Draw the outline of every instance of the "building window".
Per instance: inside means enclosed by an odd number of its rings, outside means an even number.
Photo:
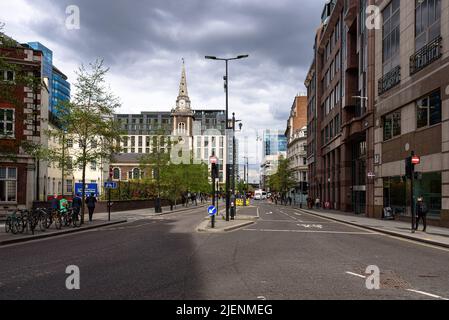
[[[401,135],[401,111],[397,111],[385,116],[383,121],[384,125],[383,127],[384,137],[384,141],[386,141]]]
[[[67,146],[68,148],[72,148],[73,146],[73,140],[71,139],[67,139]]]
[[[186,132],[186,128],[185,123],[182,122],[178,124],[178,133],[180,134],[184,134]]]
[[[116,180],[120,180],[120,169],[118,168],[114,168],[113,171],[113,179]]]
[[[17,202],[17,168],[10,168],[0,167],[0,202]]]
[[[427,44],[440,36],[441,24],[440,20],[441,14],[441,0],[416,0],[415,11],[415,49],[418,50],[422,48]]]
[[[68,193],[72,193],[73,191],[73,181],[71,180],[66,180],[66,192]]]
[[[141,173],[139,168],[134,168],[132,172],[132,179],[135,180],[139,180],[141,176]]]
[[[382,13],[383,17],[383,74],[385,75],[398,65],[399,65],[399,59],[400,31],[400,0],[392,0]]]
[[[91,147],[92,149],[96,149],[97,147],[97,141],[94,139],[92,139],[91,142]]]
[[[15,128],[14,119],[15,113],[14,115],[14,110],[10,109],[0,109],[0,137],[14,137],[15,133]]]
[[[440,123],[442,119],[441,100],[440,92],[438,91],[422,99],[418,100],[417,105],[417,129],[421,128],[434,125]]]
[[[97,162],[95,161],[91,161],[90,165],[90,169],[94,171],[96,171],[97,167]]]
[[[0,70],[0,80],[2,80],[12,82],[15,80],[15,73],[14,71],[6,70],[8,71]]]

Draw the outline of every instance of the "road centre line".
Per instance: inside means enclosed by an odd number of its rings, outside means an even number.
[[[407,291],[423,295],[434,298],[444,300],[449,300],[440,296],[422,291],[411,289],[406,289],[406,291]],[[361,278],[365,279],[367,278],[366,276],[351,272],[347,271],[346,274]]]

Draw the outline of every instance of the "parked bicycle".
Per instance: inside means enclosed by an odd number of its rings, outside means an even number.
[[[66,227],[73,225],[73,227],[80,227],[81,223],[81,215],[79,211],[73,208],[69,208],[71,209],[68,209],[61,214],[63,223]]]

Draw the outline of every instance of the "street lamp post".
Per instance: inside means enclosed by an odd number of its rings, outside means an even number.
[[[226,110],[225,114],[226,120],[226,130],[230,129],[229,126],[228,108],[229,104],[228,83],[229,83],[228,70],[228,62],[234,60],[244,59],[249,57],[249,55],[240,55],[234,58],[219,58],[215,56],[205,56],[205,60],[206,59],[221,61],[225,61],[226,70],[226,74],[224,78],[225,82],[226,102]],[[226,191],[225,189],[226,195],[226,221],[230,221],[230,186],[229,182],[230,178],[231,165],[227,161],[226,168]],[[235,142],[233,138],[233,144]]]

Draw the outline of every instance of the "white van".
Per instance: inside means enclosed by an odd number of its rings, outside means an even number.
[[[265,191],[261,190],[256,190],[255,193],[254,199],[257,200],[266,200],[267,198],[267,193]]]

